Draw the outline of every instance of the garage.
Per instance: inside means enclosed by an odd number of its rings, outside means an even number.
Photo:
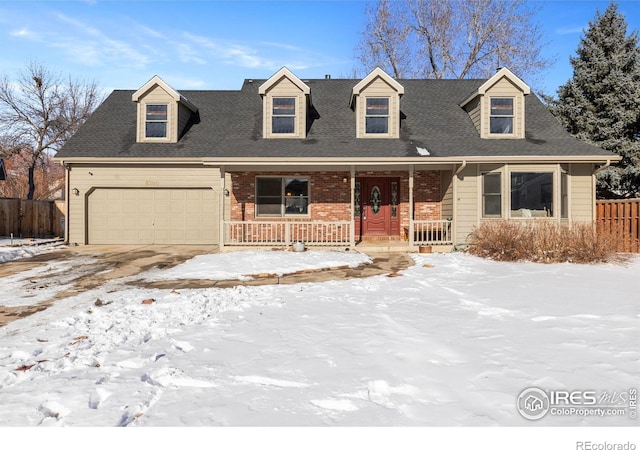
[[[219,198],[211,188],[96,188],[87,195],[87,244],[219,244]]]

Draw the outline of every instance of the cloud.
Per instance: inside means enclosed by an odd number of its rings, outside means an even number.
[[[80,35],[72,38],[64,37],[57,42],[56,46],[64,49],[70,54],[82,61],[91,62],[94,64],[105,64],[117,62],[138,67],[143,67],[150,63],[151,59],[147,53],[138,51],[132,44],[123,40],[113,39],[95,27],[88,26],[81,22],[63,14],[58,14],[57,17],[62,21],[73,27]],[[81,44],[76,43],[75,38],[80,38]],[[88,52],[88,57],[82,54],[82,52]]]
[[[39,40],[39,35],[25,27],[22,28],[17,30],[14,30],[9,33],[11,37],[23,38],[33,40]]]
[[[580,34],[584,31],[585,27],[573,26],[575,27],[567,27],[557,28],[555,31],[556,34],[561,35]]]
[[[191,32],[183,32],[182,37],[198,47],[202,50],[206,50],[208,55],[213,59],[218,60],[226,64],[232,65],[236,65],[247,68],[273,69],[276,65],[272,60],[258,55],[258,50],[246,46],[224,41],[218,41],[211,38],[190,33]]]
[[[169,75],[166,80],[173,86],[179,86],[181,89],[194,90],[203,88],[207,86],[208,82],[200,79],[194,79],[186,78],[179,76],[173,76]]]

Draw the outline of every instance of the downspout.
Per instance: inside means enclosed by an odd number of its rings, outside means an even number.
[[[220,180],[219,180],[221,188],[220,192],[219,201],[219,250],[224,251],[225,240],[226,230],[225,225],[226,211],[225,207],[227,202],[227,195],[229,195],[229,191],[226,185],[226,170],[225,166],[220,166]]]
[[[69,173],[71,169],[69,165],[62,161],[61,164],[65,170],[65,206],[64,229],[64,240],[65,244],[69,245],[69,228],[70,196],[70,180]]]
[[[594,222],[597,218],[596,204],[595,200],[597,199],[597,182],[596,175],[611,165],[611,160],[607,159],[606,163],[593,171],[592,174],[593,180],[592,178],[592,183],[594,203],[594,207],[592,211],[592,219]]]
[[[609,159],[607,159],[606,163],[593,171],[592,174],[593,175],[597,175],[597,174],[611,165],[611,160]]]
[[[457,176],[465,169],[467,165],[467,161],[465,160],[463,160],[462,163],[455,172],[454,175]]]

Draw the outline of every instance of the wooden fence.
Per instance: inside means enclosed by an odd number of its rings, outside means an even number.
[[[6,199],[0,199],[0,236],[10,236],[12,233],[15,238],[26,237],[40,238],[53,237],[64,237],[64,201],[42,200],[31,201],[19,199]]]
[[[598,230],[614,237],[617,242],[617,250],[621,252],[640,252],[640,199],[635,199],[631,200],[600,200],[596,201]]]

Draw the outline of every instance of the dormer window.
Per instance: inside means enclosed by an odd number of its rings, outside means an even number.
[[[401,119],[400,99],[404,92],[404,87],[386,73],[381,68],[376,68],[352,88],[350,106],[355,114],[355,129],[357,138],[378,139],[399,139]]]
[[[272,134],[295,134],[296,107],[296,99],[292,97],[281,98],[275,97],[273,99],[272,116]]]
[[[366,98],[365,129],[366,134],[388,134],[389,130],[389,98]]]
[[[310,88],[291,72],[284,67],[258,87],[258,93],[262,97],[263,125],[263,137],[269,139],[305,139],[308,128],[308,112],[313,109]]]
[[[513,134],[514,132],[513,124],[514,120],[514,98],[490,98],[490,134]]]
[[[482,139],[525,139],[525,97],[531,93],[531,88],[506,68],[501,68],[497,73],[486,81],[459,104],[468,114]]]
[[[145,136],[147,138],[167,138],[168,105],[164,104],[146,104]]]
[[[132,99],[137,105],[137,113],[136,142],[163,143],[176,143],[193,116],[199,111],[190,101],[163,81],[159,76],[155,76],[132,95]]]

